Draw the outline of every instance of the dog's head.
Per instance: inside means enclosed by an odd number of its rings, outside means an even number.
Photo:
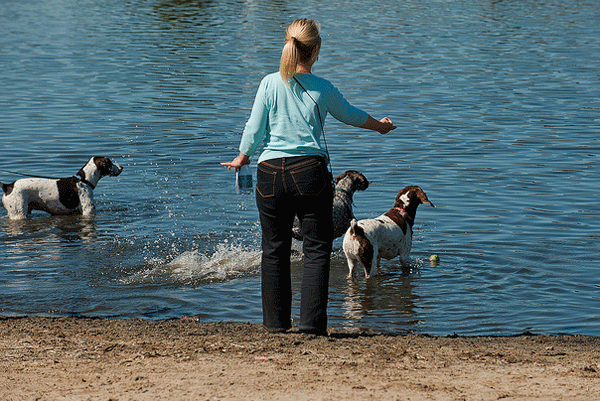
[[[77,174],[83,180],[87,181],[94,187],[101,178],[105,176],[117,176],[121,174],[123,167],[117,164],[112,162],[109,158],[105,157],[95,156],[90,159],[83,168],[81,168]]]
[[[400,191],[396,197],[394,207],[398,207],[403,209],[410,213],[409,210],[415,210],[421,204],[428,204],[432,207],[436,207],[433,203],[428,200],[427,196],[423,190],[418,186],[411,185],[406,187]]]
[[[346,178],[351,181],[351,189],[354,191],[360,190],[363,191],[367,189],[369,185],[369,181],[367,179],[363,174],[358,171],[354,170],[348,170],[338,176],[335,180],[336,185],[341,181]]]
[[[123,167],[117,164],[112,162],[109,158],[105,157],[100,157],[96,156],[98,157],[93,157],[93,162],[97,167],[101,177],[108,176],[117,176],[121,174]]]

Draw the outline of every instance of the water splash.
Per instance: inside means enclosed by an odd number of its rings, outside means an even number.
[[[171,270],[171,274],[174,279],[179,282],[207,282],[220,281],[243,276],[258,274],[259,271],[261,251],[253,247],[244,247],[239,245],[229,244],[219,244],[213,254],[207,255],[196,250],[190,251],[186,251],[177,257],[166,266]]]
[[[223,281],[241,277],[246,277],[259,274],[260,266],[261,250],[255,247],[226,243],[219,243],[211,253],[194,250],[185,251],[174,257],[155,257],[146,260],[143,266],[119,280],[122,284],[131,285],[146,285],[153,284],[163,286],[168,285],[197,287],[204,284]]]

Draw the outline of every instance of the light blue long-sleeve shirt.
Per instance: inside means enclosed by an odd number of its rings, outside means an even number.
[[[264,76],[258,89],[250,116],[245,127],[240,145],[240,151],[249,156],[253,155],[261,142],[264,141],[264,147],[257,163],[274,158],[313,155],[327,156],[325,149],[321,145],[321,131],[327,112],[343,123],[357,127],[365,124],[368,118],[367,113],[351,105],[329,81],[311,74],[298,73],[294,76],[310,94],[310,97],[293,78],[287,87],[278,72]]]

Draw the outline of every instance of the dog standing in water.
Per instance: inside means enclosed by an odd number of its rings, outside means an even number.
[[[424,191],[419,186],[408,186],[398,192],[395,200],[394,207],[387,212],[376,218],[357,221],[353,220],[343,239],[343,249],[346,256],[349,269],[349,278],[353,275],[355,267],[360,263],[363,267],[367,278],[375,274],[381,258],[392,259],[399,256],[402,264],[408,263],[412,244],[413,225],[418,205],[424,203],[435,207],[428,199]]]
[[[112,162],[108,157],[92,157],[79,171],[76,176],[59,179],[37,178],[24,178],[9,184],[1,184],[4,193],[2,201],[10,219],[23,219],[28,217],[33,210],[39,210],[47,212],[53,215],[60,215],[81,214],[85,216],[93,214],[95,210],[93,198],[93,192],[99,180],[105,176],[118,176],[122,171],[124,167]]]
[[[353,210],[352,206],[353,202],[353,194],[357,191],[363,191],[368,188],[369,182],[363,174],[355,170],[349,170],[339,175],[335,180],[335,189],[332,214],[333,222],[333,239],[340,237],[346,232],[350,225],[350,223],[354,218]],[[298,217],[295,217],[292,234],[295,239],[302,241],[303,238]]]

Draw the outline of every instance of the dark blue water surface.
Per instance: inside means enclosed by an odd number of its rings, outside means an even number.
[[[314,72],[332,81],[352,103],[379,118],[389,116],[400,128],[385,136],[342,125],[329,117],[325,127],[335,175],[352,168],[362,171],[373,183],[367,191],[355,194],[355,213],[359,218],[374,217],[390,209],[397,192],[406,185],[420,185],[437,208],[420,207],[416,220],[411,273],[402,273],[397,261],[385,261],[378,276],[365,281],[362,274],[349,280],[340,240],[335,242],[330,293],[330,327],[463,335],[534,333],[600,335],[600,189],[600,3],[596,1],[357,1],[301,2],[132,0],[120,1],[27,0],[0,4],[0,181],[9,182],[21,177],[11,172],[60,177],[74,175],[92,155],[106,155],[125,167],[120,177],[103,179],[95,191],[97,214],[94,218],[52,217],[38,212],[28,221],[11,221],[0,207],[0,313],[4,315],[70,315],[159,319],[195,315],[208,322],[223,320],[261,322],[259,282],[260,234],[253,194],[235,195],[232,174],[218,164],[233,158],[261,76],[277,70],[285,27],[299,16],[321,20],[324,45]],[[295,258],[293,270],[294,289],[298,289],[302,271],[300,258]],[[436,266],[428,261],[433,253],[442,259]]]

